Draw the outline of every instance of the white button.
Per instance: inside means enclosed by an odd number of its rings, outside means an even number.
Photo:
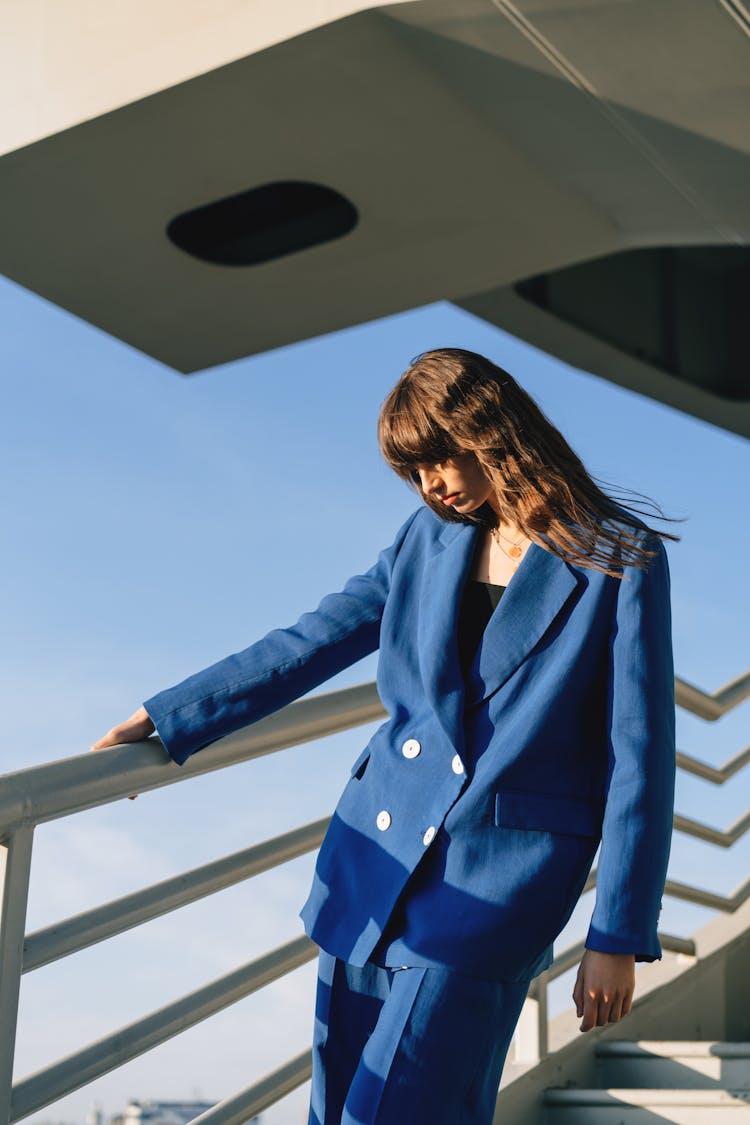
[[[402,746],[402,753],[406,758],[411,759],[415,758],[421,753],[421,744],[417,739],[411,738],[405,741]]]
[[[390,813],[386,810],[382,810],[378,815],[376,821],[378,829],[385,831],[390,827],[392,820]]]
[[[464,773],[464,768],[463,763],[460,756],[457,753],[452,760],[452,769],[454,773],[459,774]]]
[[[430,826],[424,834],[423,839],[423,843],[426,847],[431,843],[434,838],[436,833],[436,829],[434,826]]]

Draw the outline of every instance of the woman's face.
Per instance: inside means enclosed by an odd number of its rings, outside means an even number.
[[[415,469],[423,493],[464,515],[474,511],[491,499],[493,492],[491,483],[482,470],[473,454],[468,453],[458,455],[438,464],[418,464]]]

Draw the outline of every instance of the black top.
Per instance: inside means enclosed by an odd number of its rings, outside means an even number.
[[[465,675],[472,663],[487,624],[499,602],[506,586],[470,579],[466,584],[461,606],[458,627],[458,642],[461,665]]]

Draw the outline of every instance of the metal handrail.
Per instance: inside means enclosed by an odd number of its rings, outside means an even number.
[[[312,1053],[309,1048],[255,1084],[216,1105],[193,1120],[190,1125],[244,1125],[250,1119],[258,1115],[309,1079],[312,1072]]]
[[[719,767],[715,767],[682,752],[677,751],[677,767],[682,770],[693,774],[716,785],[722,785],[750,762],[750,745]]]
[[[750,696],[750,671],[744,673],[715,692],[709,694],[696,686],[678,677],[675,677],[675,703],[696,716],[714,722],[736,707]]]
[[[0,776],[0,842],[22,825],[35,825],[117,800],[136,791],[144,792],[245,761],[387,717],[373,682],[302,699],[212,744],[210,754],[195,754],[180,768],[165,759],[165,751],[156,738],[57,760]],[[675,697],[679,705],[702,718],[718,718],[750,696],[750,671],[711,695],[675,677]]]
[[[46,1106],[106,1073],[122,1065],[273,982],[316,957],[318,948],[308,937],[302,936],[212,981],[196,990],[129,1024],[15,1084],[12,1091],[10,1121],[15,1121]]]
[[[693,886],[668,879],[665,884],[664,893],[668,896],[732,913],[741,906],[750,894],[750,878],[744,882],[729,896],[722,896]],[[592,867],[581,893],[582,896],[596,887],[597,867]]]
[[[312,959],[318,948],[303,936],[241,967],[30,1076],[10,1087],[21,975],[311,851],[319,845],[329,822],[328,817],[173,877],[24,936],[33,831],[37,824],[180,781],[386,717],[374,682],[305,698],[211,745],[211,753],[194,755],[181,767],[175,767],[156,738],[51,762],[0,777],[0,1041],[9,1045],[0,1056],[0,1123],[18,1120],[149,1049]],[[212,1108],[195,1121],[205,1125],[237,1125],[271,1105],[310,1077],[310,1051],[288,1062],[261,1081]],[[705,718],[717,718],[750,695],[749,672],[711,696],[676,678],[675,689],[678,704]],[[558,954],[552,966],[535,979],[528,998],[537,1003],[539,1055],[547,1053],[547,985],[576,964],[585,946],[581,942]],[[726,897],[668,879],[665,894],[723,911],[735,911],[750,895],[750,879]],[[724,831],[676,814],[675,829],[728,848],[750,828],[750,812]],[[750,762],[750,746],[718,769],[679,753],[677,766],[720,785]],[[663,949],[695,955],[692,940],[659,934]],[[583,893],[596,886],[596,870],[592,870]]]
[[[745,880],[730,896],[717,894],[692,885],[682,883],[668,878],[664,887],[664,895],[708,907],[715,910],[730,913],[736,912],[750,896],[750,879]],[[593,889],[596,885],[597,868],[592,868],[582,891],[582,895]]]
[[[196,752],[182,767],[171,762],[158,738],[152,738],[57,760],[0,776],[0,842],[23,825],[36,825],[112,802],[118,799],[179,782],[358,726],[387,716],[373,682],[302,699],[212,744],[209,753]]]
[[[735,913],[750,897],[750,879],[746,879],[737,889],[728,896],[718,894],[672,880],[668,879],[665,885],[664,893],[670,896],[699,905],[727,913]]]
[[[155,904],[160,884],[145,889],[25,937],[24,933],[34,828],[38,824],[179,781],[371,722],[387,715],[372,683],[305,698],[211,745],[211,753],[194,755],[183,767],[175,767],[156,738],[55,761],[0,777],[0,1041],[0,1124],[15,1121],[54,1100],[160,1042],[224,1005],[224,998],[263,986],[258,964],[239,969],[243,983],[232,973],[188,996],[12,1086],[11,1086],[21,974],[135,925],[314,848],[319,843],[327,821],[321,821],[185,874],[187,886],[179,887],[180,878],[165,881],[173,902],[162,909]],[[279,961],[279,976],[314,956],[316,947],[304,936],[298,950],[306,949],[301,961],[294,955]]]
[[[715,828],[693,819],[679,815],[674,816],[674,829],[721,847],[728,848],[744,836],[750,827],[750,810],[742,816],[725,830]]]
[[[314,850],[321,843],[331,817],[326,817],[310,824],[124,896],[32,933],[25,940],[22,972],[28,972],[114,936],[199,899],[222,890]]]

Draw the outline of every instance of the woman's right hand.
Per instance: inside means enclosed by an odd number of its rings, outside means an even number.
[[[110,729],[104,737],[91,746],[91,750],[98,750],[124,743],[145,740],[154,732],[155,727],[145,708],[141,706],[130,718]],[[135,794],[128,799],[135,799]]]

